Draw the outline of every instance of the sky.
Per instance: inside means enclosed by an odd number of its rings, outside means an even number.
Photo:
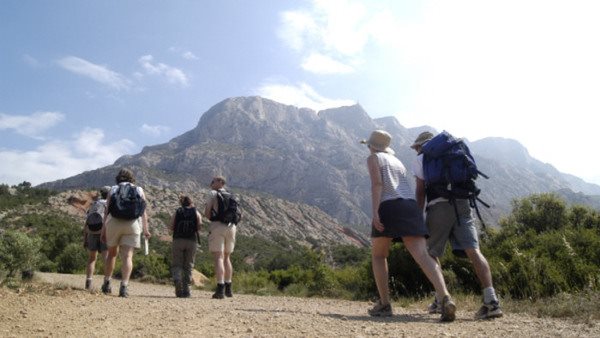
[[[144,146],[164,143],[196,126],[203,112],[228,97],[258,95],[284,103],[317,110],[359,103],[372,118],[395,116],[404,127],[431,126],[474,141],[488,136],[517,139],[537,159],[592,183],[600,184],[600,157],[595,154],[598,143],[596,118],[600,110],[600,19],[600,1],[570,0],[455,0],[451,1],[403,0],[294,0],[145,1],[128,0],[80,1],[0,0],[0,183],[15,184],[26,181],[36,184],[68,177],[111,164],[122,155],[139,153]]]

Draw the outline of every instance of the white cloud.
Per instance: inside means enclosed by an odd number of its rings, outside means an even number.
[[[291,48],[305,55],[302,67],[307,71],[320,74],[347,73],[355,71],[351,64],[361,64],[365,49],[369,41],[380,41],[388,39],[381,35],[393,20],[385,9],[378,8],[378,6],[368,7],[362,2],[350,0],[313,0],[309,9],[292,10],[281,13],[282,25],[278,32],[279,37]],[[334,71],[324,71],[323,68],[334,69]]]
[[[64,114],[57,112],[37,112],[29,116],[0,114],[0,130],[13,130],[19,134],[38,139],[42,139],[41,133],[46,130],[52,127],[64,119]]]
[[[182,56],[183,58],[189,60],[197,60],[199,59],[195,54],[190,51],[187,51],[182,54]]]
[[[184,87],[188,86],[189,82],[188,78],[185,73],[181,70],[177,68],[167,65],[163,63],[155,63],[152,55],[146,55],[139,58],[139,62],[148,75],[157,75],[165,77],[169,83],[178,84]]]
[[[65,69],[79,75],[81,75],[118,90],[129,89],[130,85],[130,81],[122,75],[109,69],[105,66],[95,64],[81,58],[73,56],[68,56],[57,61],[58,64]]]
[[[341,74],[350,73],[354,72],[354,68],[341,62],[337,61],[326,55],[323,55],[319,53],[312,53],[305,59],[302,65],[302,68],[310,72],[320,74]]]
[[[257,94],[263,97],[271,99],[275,101],[300,107],[307,107],[317,111],[329,108],[352,105],[356,103],[352,100],[342,99],[332,99],[326,98],[320,95],[311,87],[305,83],[301,83],[296,86],[272,83],[274,84],[265,84],[257,90]]]
[[[25,181],[30,182],[34,185],[75,175],[88,170],[92,170],[112,163],[119,157],[132,151],[135,145],[131,140],[123,139],[109,143],[105,138],[104,132],[99,129],[87,128],[68,140],[56,141],[50,141],[31,151],[24,151],[0,149],[0,163],[4,163],[0,168],[0,183],[15,184]]]
[[[149,125],[144,123],[140,128],[140,131],[145,134],[152,136],[157,137],[165,133],[170,131],[170,128],[166,126],[158,125]]]

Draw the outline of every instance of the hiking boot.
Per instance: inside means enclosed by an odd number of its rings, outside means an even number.
[[[494,301],[490,303],[484,303],[481,307],[476,313],[475,315],[475,319],[487,319],[498,318],[503,316],[503,313],[497,301]]]
[[[215,292],[212,296],[213,299],[223,299],[224,297],[224,284],[217,284],[217,288]]]
[[[183,285],[182,283],[181,297],[184,298],[189,298],[191,297],[191,293],[190,289],[189,284],[185,283]]]
[[[368,314],[371,316],[376,317],[390,317],[394,314],[393,313],[391,305],[390,303],[383,305],[380,300],[379,300],[372,308],[368,310]]]
[[[85,286],[85,290],[91,290],[92,286],[92,279],[86,279]]]
[[[444,296],[441,303],[441,321],[444,322],[451,322],[455,320],[456,305],[455,304],[450,297],[451,296]]]
[[[442,309],[440,303],[434,297],[434,301],[429,305],[427,309],[429,314],[440,314],[442,313]]]
[[[127,298],[128,297],[128,293],[127,286],[125,285],[121,285],[119,291],[119,297]]]
[[[182,286],[181,281],[177,280],[175,280],[174,283],[175,289],[175,293],[176,297],[181,298],[182,296]]]
[[[112,289],[110,284],[110,280],[105,280],[101,288],[102,293],[106,294],[110,294],[112,293]]]
[[[225,283],[225,287],[224,294],[226,297],[233,297],[232,291],[232,287],[231,283]]]

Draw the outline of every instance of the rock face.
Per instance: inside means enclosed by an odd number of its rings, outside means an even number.
[[[329,222],[332,226],[347,225],[366,234],[370,227],[370,184],[366,167],[367,147],[358,143],[376,129],[385,129],[393,135],[392,147],[409,171],[416,157],[414,151],[408,147],[422,130],[436,131],[429,127],[405,128],[394,117],[371,119],[360,105],[317,111],[282,104],[259,97],[236,97],[222,101],[203,114],[196,127],[164,144],[145,147],[139,154],[123,156],[110,166],[91,171],[66,179],[43,184],[44,187],[60,190],[103,186],[114,181],[114,176],[121,167],[132,168],[140,185],[184,191],[200,191],[205,188],[214,174],[221,174],[229,179],[228,185],[243,192],[248,214],[256,214],[256,224],[278,224],[278,207],[266,205],[258,191],[277,197],[268,203],[281,204],[296,202],[317,208],[303,210],[305,218],[294,227],[288,227],[285,231],[296,231],[300,237],[310,227]],[[491,138],[469,143],[482,171],[490,176],[489,180],[481,179],[482,199],[491,204],[493,208],[481,210],[487,222],[494,224],[501,215],[509,213],[511,200],[534,193],[568,189],[591,194],[600,194],[600,187],[586,183],[572,176],[562,174],[550,165],[534,160],[521,145],[512,140]],[[291,205],[287,212],[288,219],[293,221],[299,214]],[[322,214],[317,215],[318,208],[331,217],[325,221]]]

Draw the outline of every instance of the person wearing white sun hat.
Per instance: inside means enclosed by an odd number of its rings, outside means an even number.
[[[389,276],[387,259],[392,242],[401,240],[407,249],[433,285],[437,294],[441,296],[442,310],[441,321],[454,321],[456,308],[447,290],[440,266],[427,252],[426,239],[428,233],[423,220],[422,212],[418,209],[415,199],[415,195],[408,182],[407,171],[402,162],[394,156],[394,151],[390,148],[391,140],[391,135],[384,130],[374,130],[368,140],[360,141],[368,146],[370,153],[367,162],[371,182],[372,202],[372,260],[373,272],[380,298],[374,306],[367,312],[372,316],[393,316],[392,306],[391,308],[388,281]]]

